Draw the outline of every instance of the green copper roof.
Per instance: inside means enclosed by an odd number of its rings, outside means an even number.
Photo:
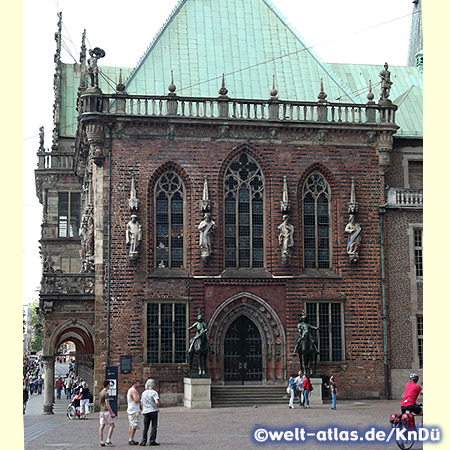
[[[60,136],[74,136],[76,131],[77,117],[76,104],[78,87],[80,82],[80,64],[66,64],[62,63],[61,97],[60,130]],[[99,86],[103,92],[109,94],[115,92],[115,87],[118,81],[119,77],[120,68],[114,67],[100,66]],[[131,71],[131,68],[122,68],[122,74],[124,78],[128,77]]]
[[[170,83],[170,70],[174,70],[174,81],[179,95],[217,97],[221,82],[221,74],[225,72],[228,95],[234,98],[264,99],[270,97],[269,93],[272,87],[272,75],[276,75],[276,87],[280,99],[303,100],[316,100],[320,89],[320,78],[323,78],[325,92],[333,97],[350,93],[330,68],[309,50],[298,34],[268,0],[181,0],[151,44],[138,65],[126,82],[127,92],[133,94],[162,95],[168,92],[167,88]]]
[[[316,101],[322,77],[328,102],[367,103],[368,79],[372,79],[373,92],[377,101],[380,89],[378,73],[382,70],[382,65],[325,64],[308,47],[298,33],[287,21],[269,0],[180,0],[170,16],[153,40],[137,65],[134,69],[123,68],[123,77],[128,94],[161,95],[167,94],[172,68],[177,95],[186,96],[217,97],[221,82],[221,76],[224,72],[228,96],[233,98],[268,99],[272,84],[272,76],[276,75],[275,85],[280,100]],[[400,128],[396,135],[400,137],[421,137],[423,133],[423,76],[417,67],[390,67],[392,84],[390,99],[400,107],[395,118]],[[63,64],[61,119],[61,135],[75,135],[77,113],[75,107],[80,76],[79,65]],[[100,87],[105,94],[113,92],[118,79],[119,68],[99,66],[104,76],[99,78]]]
[[[423,137],[423,77],[421,72],[418,67],[400,66],[389,66],[389,69],[393,83],[390,94],[390,98],[394,104],[398,106],[398,110],[396,114],[396,122],[400,127],[395,136],[398,137]],[[367,100],[368,84],[368,80],[372,79],[372,90],[375,96],[374,100],[377,101],[380,92],[379,79],[378,73],[382,70],[382,66],[374,65],[338,64],[330,64],[332,69],[348,86],[354,98],[356,98],[358,103],[365,103]],[[329,96],[326,100],[333,101],[337,100]],[[346,101],[344,97],[341,101]]]

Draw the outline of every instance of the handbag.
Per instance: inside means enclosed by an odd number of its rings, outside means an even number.
[[[289,386],[288,385],[286,390],[287,394],[290,394],[291,392],[291,387]]]

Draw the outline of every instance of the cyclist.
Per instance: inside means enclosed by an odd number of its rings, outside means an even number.
[[[417,397],[420,395],[423,395],[423,391],[422,387],[417,384],[419,377],[417,374],[414,373],[410,375],[410,382],[406,384],[404,396],[401,403],[401,410],[403,415],[407,410],[417,415],[421,416],[421,425],[423,422],[423,410],[422,406],[416,404]]]

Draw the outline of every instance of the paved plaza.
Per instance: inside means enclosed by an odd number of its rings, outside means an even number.
[[[288,409],[288,399],[285,405],[272,405],[253,407],[215,408],[207,410],[195,410],[182,407],[173,407],[161,408],[157,439],[162,450],[189,448],[198,450],[278,448],[300,447],[308,449],[348,448],[387,449],[398,448],[394,442],[386,444],[372,443],[353,444],[347,443],[336,444],[320,443],[314,440],[303,442],[257,444],[251,437],[257,425],[264,428],[275,429],[294,427],[303,427],[313,431],[336,425],[346,429],[364,431],[371,425],[388,429],[388,422],[390,414],[399,410],[399,401],[372,400],[362,401],[338,401],[338,409],[334,411],[330,409],[330,403],[306,409]],[[33,396],[28,403],[27,413],[24,417],[25,450],[93,449],[100,448],[98,434],[98,413],[93,413],[88,420],[68,420],[64,414],[69,400],[60,400],[55,406],[55,415],[42,415],[42,396]],[[120,411],[115,421],[116,425],[112,439],[115,448],[131,448],[127,445],[128,435],[128,423],[126,411]],[[142,426],[136,433],[135,439],[140,440],[142,433]],[[422,449],[424,445],[416,443],[413,449]]]

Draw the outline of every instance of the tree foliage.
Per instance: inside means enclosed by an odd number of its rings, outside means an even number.
[[[35,300],[34,302],[30,304],[31,310],[31,320],[32,338],[30,347],[32,351],[38,351],[42,350],[43,344],[43,326],[42,319],[39,314],[39,300]]]

